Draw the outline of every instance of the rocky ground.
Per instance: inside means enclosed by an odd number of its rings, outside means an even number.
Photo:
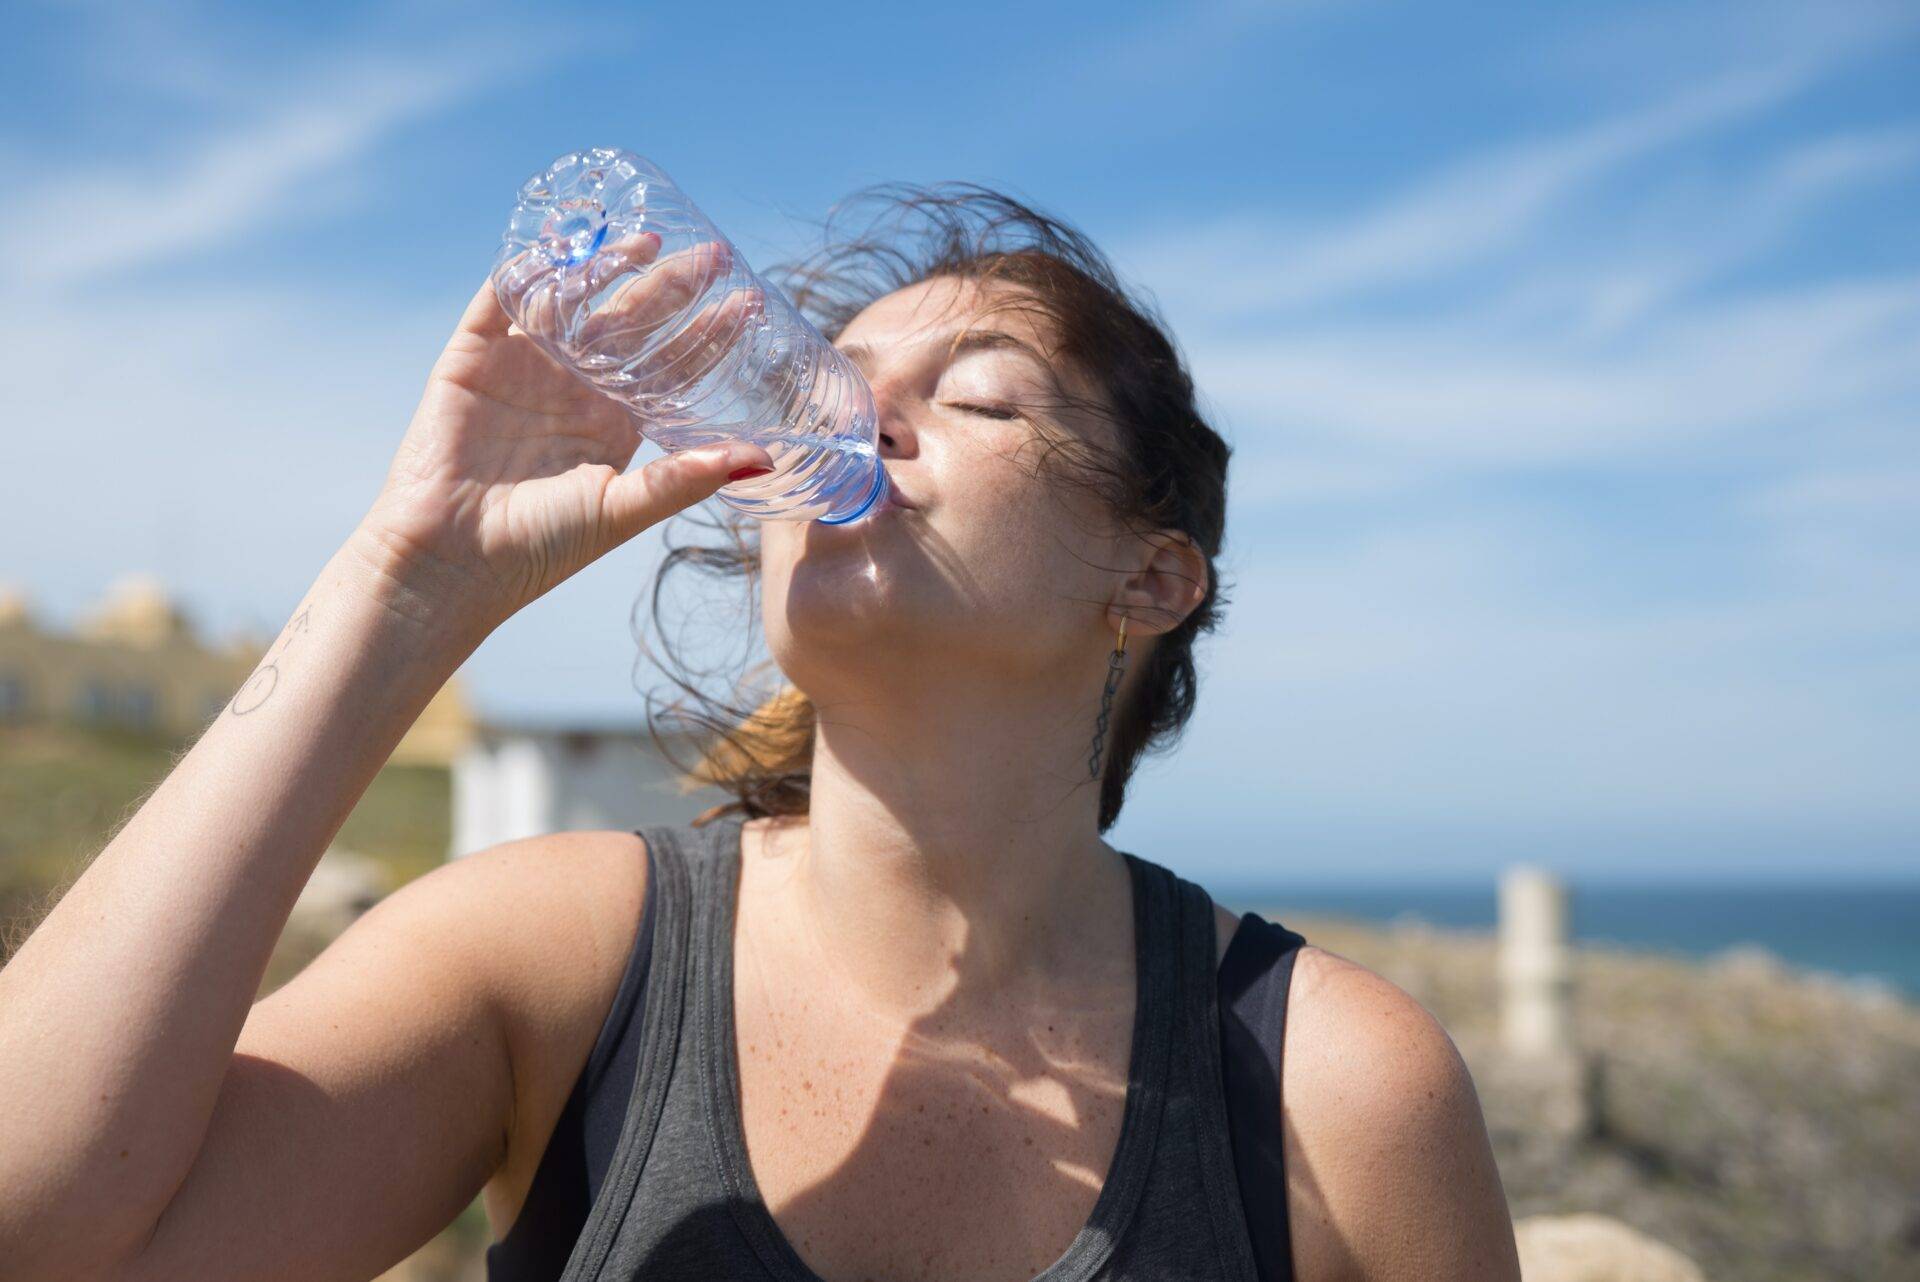
[[[1495,950],[1490,937],[1414,926],[1386,928],[1315,918],[1278,909],[1271,913],[1319,945],[1370,967],[1406,989],[1446,1025],[1475,1073],[1515,1217],[1599,1211],[1691,1256],[1709,1278],[1754,1282],[1873,1282],[1920,1279],[1920,1009],[1883,991],[1793,971],[1756,952],[1731,953],[1705,966],[1647,954],[1581,949],[1576,960],[1577,1041],[1590,1074],[1591,1116],[1571,1130],[1546,1117],[1538,1086],[1497,1049]]]

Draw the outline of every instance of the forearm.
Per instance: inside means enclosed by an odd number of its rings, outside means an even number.
[[[456,607],[397,579],[352,543],[329,562],[249,680],[0,973],[0,1246],[0,1258],[52,1260],[78,1249],[110,1258],[147,1232],[191,1167],[273,946],[316,862],[407,728],[482,636]]]

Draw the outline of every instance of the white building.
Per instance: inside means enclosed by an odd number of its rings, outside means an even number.
[[[553,832],[601,829],[626,830],[649,824],[686,822],[728,795],[707,784],[686,789],[684,777],[662,757],[644,727],[482,723],[454,762],[452,774],[452,858],[507,841]],[[696,752],[676,746],[675,752],[689,762]]]

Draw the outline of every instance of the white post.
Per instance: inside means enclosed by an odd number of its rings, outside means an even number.
[[[1532,866],[1516,866],[1503,873],[1499,891],[1499,964],[1502,992],[1502,1039],[1506,1050],[1513,1055],[1538,1058],[1571,1050],[1571,969],[1567,941],[1567,896],[1564,886],[1548,872]]]

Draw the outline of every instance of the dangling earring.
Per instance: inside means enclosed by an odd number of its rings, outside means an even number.
[[[1115,647],[1108,657],[1108,669],[1088,762],[1090,781],[1100,778],[1100,764],[1104,739],[1109,726],[1113,700],[1124,672],[1127,629],[1127,616],[1122,616]]]

